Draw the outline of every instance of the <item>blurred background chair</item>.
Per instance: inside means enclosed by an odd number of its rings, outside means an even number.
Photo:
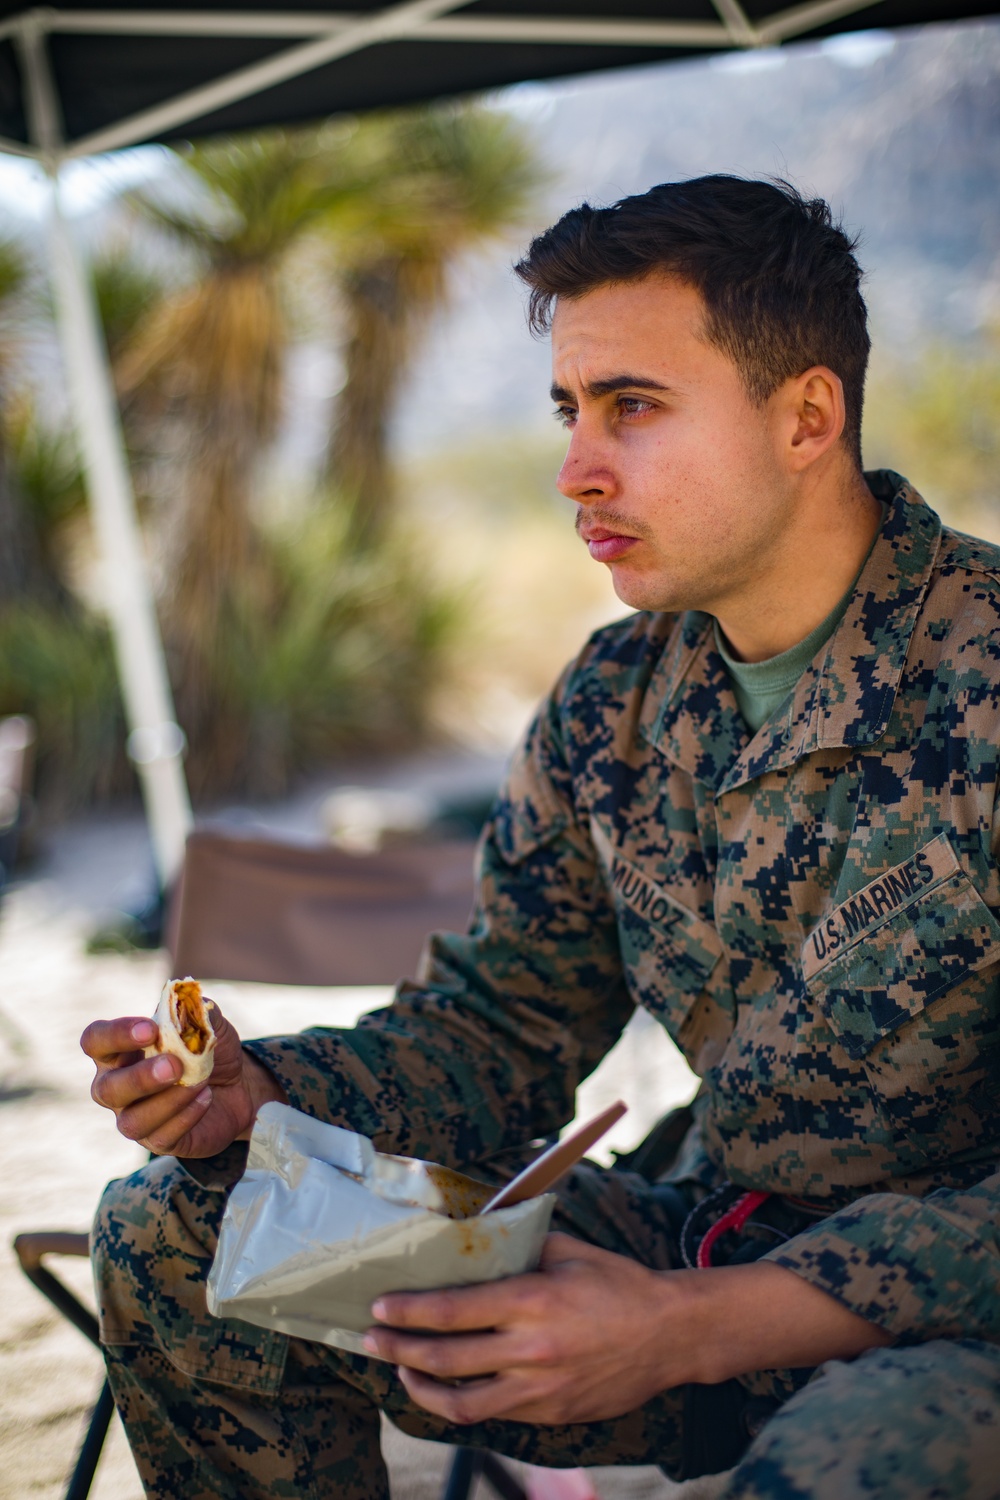
[[[472,907],[474,842],[467,839],[405,843],[363,854],[312,844],[295,844],[201,828],[188,836],[183,872],[171,906],[166,935],[174,974],[204,978],[306,986],[390,984],[414,972],[427,933],[437,929],[464,931]]]

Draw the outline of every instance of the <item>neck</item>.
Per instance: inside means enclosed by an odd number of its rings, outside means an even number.
[[[881,507],[857,470],[842,480],[808,486],[794,499],[792,524],[785,529],[772,552],[769,562],[746,588],[713,610],[734,657],[747,662],[762,661],[788,650],[804,639],[832,612],[857,577],[881,524]]]

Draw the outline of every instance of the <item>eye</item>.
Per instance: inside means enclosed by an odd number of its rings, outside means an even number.
[[[562,405],[555,408],[552,414],[555,421],[565,428],[569,428],[575,422],[577,415],[576,409],[571,406],[566,405]]]
[[[635,396],[620,396],[617,405],[620,413],[626,417],[637,416],[642,416],[653,409],[653,403]]]

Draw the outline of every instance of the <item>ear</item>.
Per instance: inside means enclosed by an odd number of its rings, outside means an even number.
[[[829,367],[817,366],[811,368],[786,384],[782,403],[787,446],[786,458],[794,472],[801,472],[829,451],[839,440],[844,430],[846,415],[842,381]]]

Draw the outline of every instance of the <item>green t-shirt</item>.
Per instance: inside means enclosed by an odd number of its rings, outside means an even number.
[[[870,555],[870,548],[858,575],[833,610],[808,636],[785,652],[771,658],[752,663],[736,660],[729,651],[717,619],[714,623],[715,644],[729,671],[739,708],[752,735],[756,733],[770,716],[790,694],[805,668],[831,637],[846,612],[861,573]],[[888,507],[882,505],[883,521]]]

